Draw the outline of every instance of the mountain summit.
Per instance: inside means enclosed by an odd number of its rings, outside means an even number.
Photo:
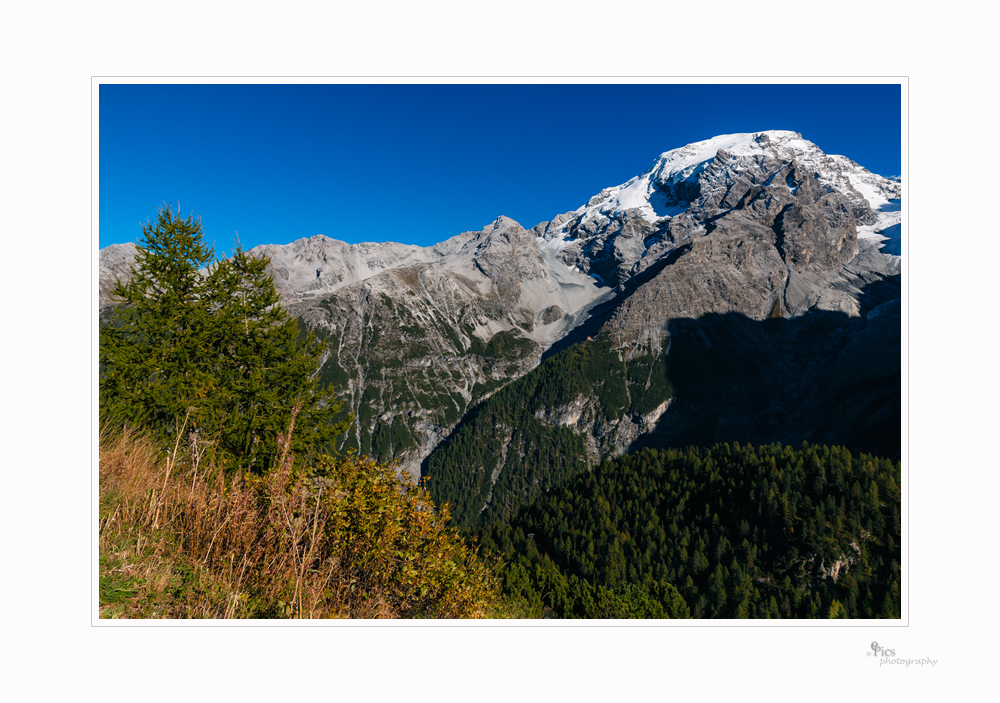
[[[728,192],[743,178],[757,180],[752,174],[765,173],[772,179],[794,163],[809,170],[819,185],[829,190],[837,190],[863,210],[878,207],[890,199],[899,197],[899,184],[871,173],[845,157],[826,155],[813,143],[803,139],[800,134],[788,131],[767,131],[755,133],[723,135],[665,152],[643,173],[622,185],[604,190],[575,213],[583,222],[598,216],[608,217],[634,209],[651,224],[682,213],[693,205],[700,209],[726,206]],[[730,198],[729,205],[736,205]]]
[[[618,186],[607,188],[545,230],[544,238],[566,254],[562,257],[567,265],[577,266],[614,285],[628,279],[684,239],[705,231],[704,227],[729,213],[751,207],[761,214],[776,212],[794,201],[801,205],[805,198],[798,198],[798,190],[804,183],[812,204],[829,193],[849,211],[854,227],[864,227],[862,235],[871,237],[898,222],[898,202],[902,185],[872,173],[843,156],[828,156],[796,132],[772,131],[755,133],[724,135],[662,153],[645,172]]]

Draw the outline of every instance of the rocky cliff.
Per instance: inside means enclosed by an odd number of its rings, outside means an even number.
[[[570,348],[601,337],[619,369],[573,389],[575,395],[532,406],[532,421],[576,433],[592,462],[655,437],[664,442],[683,441],[694,432],[678,413],[685,408],[695,418],[715,417],[711,437],[750,420],[725,420],[725,407],[692,397],[690,383],[681,397],[670,382],[683,364],[667,357],[675,338],[689,335],[709,349],[713,339],[735,338],[727,363],[739,364],[780,348],[800,381],[778,384],[803,410],[798,419],[780,420],[783,404],[745,434],[763,437],[782,435],[775,427],[799,427],[787,436],[805,435],[831,393],[845,408],[855,396],[877,404],[887,393],[857,390],[865,374],[850,381],[823,382],[822,371],[849,376],[881,345],[888,366],[898,365],[898,314],[882,304],[898,298],[901,184],[869,172],[846,157],[828,155],[794,132],[774,131],[718,137],[662,153],[647,170],[622,185],[606,188],[576,210],[528,228],[502,216],[479,232],[464,232],[430,248],[390,243],[347,244],[319,235],[288,244],[257,247],[268,256],[284,305],[325,340],[327,351],[319,374],[337,387],[359,422],[344,444],[398,463],[413,477],[432,450],[449,451],[443,439],[473,421],[469,411],[499,389]],[[505,460],[489,471],[491,487],[525,458],[511,443],[517,432],[500,432],[494,454]],[[101,305],[112,275],[126,275],[131,252],[117,245],[101,251]],[[828,323],[843,331],[814,364],[807,347]],[[819,315],[825,321],[806,335],[795,321]],[[893,414],[884,402],[868,412],[869,419]],[[746,340],[729,332],[734,319],[749,330]],[[738,395],[760,391],[760,383],[741,386]],[[715,333],[702,328],[722,321],[725,330]],[[686,354],[698,347],[687,341],[678,346]],[[795,331],[772,334],[775,324]]]

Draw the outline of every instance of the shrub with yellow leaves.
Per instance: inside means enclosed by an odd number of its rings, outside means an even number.
[[[494,566],[482,559],[449,523],[448,506],[435,507],[425,489],[399,478],[393,468],[359,456],[319,458],[309,470],[294,468],[285,438],[272,469],[263,475],[242,475],[200,464],[196,453],[186,457],[179,443],[164,457],[147,435],[130,430],[102,433],[100,461],[101,517],[101,614],[108,617],[309,618],[461,618],[505,617]]]

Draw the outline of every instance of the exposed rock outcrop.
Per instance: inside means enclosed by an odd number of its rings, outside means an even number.
[[[132,267],[136,253],[136,246],[133,242],[123,244],[113,244],[101,250],[99,257],[99,279],[98,283],[99,305],[102,309],[114,303],[111,293],[116,281],[126,284],[131,279]]]
[[[721,136],[663,153],[645,172],[621,185],[602,190],[581,207],[528,229],[503,216],[477,232],[464,232],[430,248],[390,243],[348,244],[319,235],[284,245],[265,245],[252,250],[270,257],[273,276],[287,308],[324,338],[327,349],[320,377],[337,386],[358,421],[348,445],[399,463],[411,475],[473,405],[537,365],[543,354],[607,330],[623,360],[665,352],[671,330],[707,316],[736,316],[750,323],[794,319],[820,310],[863,321],[835,337],[844,345],[833,366],[849,377],[860,363],[871,363],[872,345],[886,345],[886,378],[898,359],[898,310],[892,307],[893,286],[881,286],[899,273],[901,184],[869,172],[846,157],[827,155],[793,131]],[[545,409],[537,419],[579,431],[596,456],[616,454],[664,428],[678,412],[719,413],[715,407],[655,398],[656,412],[610,420],[589,397],[569,407]],[[100,305],[112,303],[107,293],[116,275],[126,280],[136,247],[130,244],[101,249]],[[858,400],[858,389],[830,380],[811,394],[788,390],[808,424],[834,391]],[[770,349],[780,338],[752,332],[738,343],[748,353]],[[870,415],[893,414],[880,390],[866,396]],[[844,423],[857,421],[857,413],[846,407],[839,414]],[[884,315],[879,323],[867,324],[867,316]]]

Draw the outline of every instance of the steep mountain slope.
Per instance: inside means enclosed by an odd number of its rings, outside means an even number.
[[[285,245],[265,245],[252,250],[271,257],[271,270],[284,304],[301,322],[324,340],[327,348],[319,373],[322,380],[333,384],[358,422],[340,448],[354,448],[383,460],[396,460],[404,471],[417,478],[420,462],[472,403],[536,365],[542,351],[563,335],[606,291],[584,273],[570,270],[539,245],[538,236],[502,216],[479,232],[467,232],[428,248],[389,243],[349,245],[320,235]],[[110,247],[101,253],[109,271],[120,264],[117,250]],[[102,302],[113,278],[101,279]]]
[[[403,470],[416,477],[422,460],[471,405],[504,383],[537,365],[541,352],[560,336],[603,293],[594,280],[579,272],[571,272],[540,250],[535,236],[509,218],[500,218],[480,232],[463,234],[438,247],[448,254],[420,253],[428,261],[391,268],[357,282],[335,288],[331,294],[309,295],[314,288],[292,290],[288,296],[301,299],[288,305],[292,313],[327,340],[329,352],[320,374],[338,387],[358,420],[355,434],[347,438],[346,446],[401,464]]]
[[[519,398],[519,411],[582,438],[587,453],[574,461],[583,466],[640,446],[679,446],[729,440],[762,442],[811,440],[839,443],[892,456],[899,454],[899,258],[879,251],[885,229],[898,226],[900,184],[870,173],[844,157],[828,157],[792,132],[726,136],[663,154],[644,175],[602,193],[542,237],[567,264],[619,283],[615,294],[593,309],[592,317],[549,350],[551,355],[531,377],[513,383],[504,394]],[[437,500],[463,504],[462,517],[484,525],[504,519],[561,480],[565,471],[540,460],[526,421],[515,417],[492,423],[481,418],[502,418],[500,397],[494,397],[463,422],[424,464]],[[584,387],[562,381],[567,354],[602,356],[605,374],[584,377]],[[550,378],[562,391],[542,396],[537,378]],[[469,447],[492,447],[481,463]],[[521,432],[505,432],[509,423]]]
[[[454,486],[435,498],[464,504],[470,519],[503,505],[504,515],[560,477],[646,441],[666,444],[723,436],[737,427],[744,437],[814,437],[820,442],[867,433],[871,442],[887,445],[878,438],[898,415],[898,309],[900,234],[900,183],[873,174],[843,156],[829,156],[794,132],[773,131],[718,137],[663,153],[646,171],[623,184],[603,190],[579,208],[527,229],[506,217],[428,248],[389,243],[351,245],[321,236],[255,249],[268,255],[284,304],[328,345],[320,375],[337,388],[359,422],[345,443],[381,460],[395,460],[413,477],[423,465],[434,486]],[[123,271],[119,251],[102,250],[101,291],[106,289],[105,271]],[[489,454],[479,464],[464,462],[456,447],[464,441]],[[539,444],[542,435],[559,436],[560,458]],[[728,384],[729,395],[714,396],[718,378],[753,380]],[[524,376],[545,359],[537,371],[482,403],[499,388]],[[510,416],[513,399],[523,406]],[[682,356],[667,355],[675,344]],[[843,409],[829,419],[830,406]]]

